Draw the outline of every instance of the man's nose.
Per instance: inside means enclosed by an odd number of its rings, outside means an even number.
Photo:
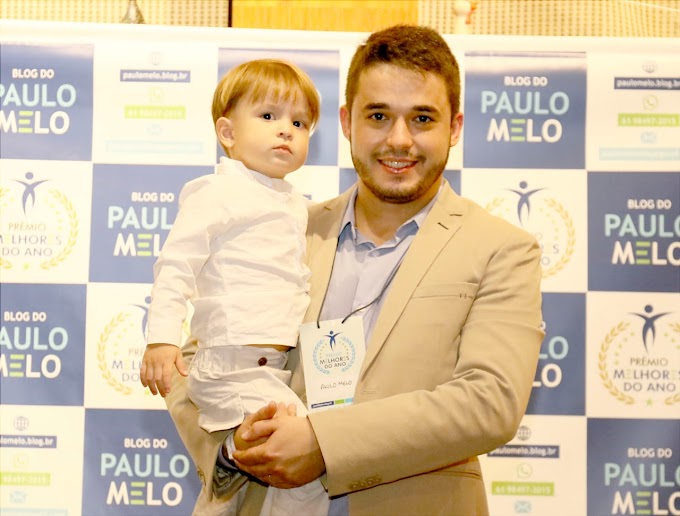
[[[402,118],[397,118],[390,129],[386,143],[393,148],[410,148],[413,143],[411,134],[407,122]]]

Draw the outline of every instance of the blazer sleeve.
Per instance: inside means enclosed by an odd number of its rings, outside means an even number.
[[[452,365],[431,367],[448,367],[448,371],[433,371],[432,375],[446,378],[435,386],[381,393],[381,380],[393,384],[407,380],[412,385],[407,358],[380,364],[380,378],[376,368],[372,384],[378,391],[372,394],[361,391],[360,381],[354,399],[362,399],[350,407],[308,415],[325,460],[329,495],[333,496],[449,467],[494,449],[513,438],[526,409],[535,373],[540,347],[544,334],[541,328],[540,249],[533,237],[515,228],[503,227],[504,238],[473,268],[479,286],[467,316],[450,346],[457,346],[457,356]],[[381,352],[392,346],[410,347],[403,355],[416,353],[433,334],[422,334],[398,324],[387,339]],[[430,332],[442,331],[432,324]],[[472,246],[462,252],[474,252]]]

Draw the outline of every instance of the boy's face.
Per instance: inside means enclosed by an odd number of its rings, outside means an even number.
[[[297,94],[294,100],[279,100],[275,102],[270,96],[256,103],[247,97],[238,102],[235,108],[225,117],[218,119],[216,129],[219,140],[227,150],[231,158],[242,162],[250,169],[274,178],[282,178],[287,174],[300,168],[306,160],[310,135],[310,122],[308,106],[302,94]]]

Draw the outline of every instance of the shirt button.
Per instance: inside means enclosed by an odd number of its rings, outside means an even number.
[[[261,357],[260,359],[259,357],[258,364],[259,366],[263,366],[267,364],[267,358],[263,357]]]

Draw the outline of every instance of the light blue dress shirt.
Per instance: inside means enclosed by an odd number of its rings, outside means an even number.
[[[414,216],[402,224],[391,239],[378,246],[363,236],[356,227],[354,207],[357,193],[356,188],[350,199],[342,221],[332,273],[327,292],[321,311],[321,320],[342,319],[352,312],[364,306],[356,315],[362,315],[365,341],[368,347],[374,326],[391,282],[397,271],[420,226],[429,212],[438,195]],[[331,499],[328,516],[349,516],[347,494]]]

